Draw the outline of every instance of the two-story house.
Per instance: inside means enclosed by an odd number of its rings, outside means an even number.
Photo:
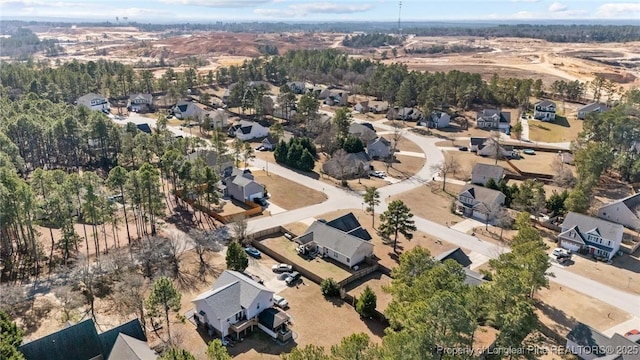
[[[229,136],[235,137],[243,141],[246,141],[254,139],[268,136],[269,132],[268,128],[265,127],[256,122],[241,120],[229,128],[228,133]]]
[[[479,185],[485,186],[489,180],[489,179],[493,179],[497,185],[503,178],[505,172],[502,166],[487,164],[480,163],[476,163],[472,170],[471,179],[471,183]]]
[[[599,256],[611,260],[615,254],[619,251],[624,229],[622,225],[613,223],[608,221],[573,212],[569,212],[566,216],[564,221],[561,226],[561,231],[558,237],[558,246],[574,252],[583,252],[595,256]]]
[[[534,118],[543,121],[549,122],[555,120],[556,112],[556,105],[553,101],[547,100],[542,100],[534,105]]]
[[[640,193],[638,193],[627,197],[601,206],[598,210],[597,217],[616,223],[635,230],[640,230]]]
[[[179,101],[172,109],[173,113],[177,119],[184,120],[188,120],[186,119],[197,121],[201,121],[204,117],[204,112],[195,102]]]
[[[599,103],[594,103],[596,102],[592,103],[591,103],[579,108],[577,112],[577,118],[581,120],[587,119],[586,118],[589,113],[599,113],[604,112],[608,110],[608,108],[605,104]]]
[[[438,129],[448,127],[450,123],[450,115],[444,112],[432,111],[432,113],[421,120],[418,125],[428,126],[426,127]]]
[[[255,199],[264,197],[264,193],[265,189],[264,185],[257,183],[254,179],[254,177],[249,170],[242,170],[234,167],[230,172],[227,170],[228,176],[224,176],[223,183],[226,187],[224,190],[225,195],[237,200],[244,201],[252,201]]]
[[[192,301],[195,307],[194,318],[197,324],[204,324],[206,328],[213,329],[217,336],[224,337],[228,335],[240,336],[245,331],[258,325],[258,317],[264,310],[272,307],[274,292],[255,281],[247,275],[235,271],[227,270],[221,274],[213,285],[212,289],[197,296]]]
[[[151,94],[136,93],[138,94],[131,94],[128,101],[127,108],[132,112],[146,112],[151,110],[153,103],[153,98]]]
[[[99,94],[93,93],[88,94],[84,95],[77,99],[77,106],[85,106],[91,110],[97,110],[107,112],[110,110],[110,104],[108,100],[105,96]]]
[[[511,114],[508,112],[501,112],[500,110],[490,109],[485,109],[482,111],[477,113],[476,118],[476,123],[478,128],[487,129],[495,129],[500,130],[505,132],[509,130],[511,126]]]
[[[499,191],[471,184],[466,184],[458,195],[456,205],[456,210],[465,216],[472,217],[485,221],[490,221],[496,209],[503,205],[505,201],[505,195]]]

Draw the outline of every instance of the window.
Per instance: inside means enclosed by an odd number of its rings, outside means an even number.
[[[346,258],[346,262],[349,263],[350,263],[350,258]]]
[[[257,309],[260,309],[260,305],[259,302],[257,305]]]
[[[611,241],[607,241],[607,246],[611,247],[609,246],[611,246]]]

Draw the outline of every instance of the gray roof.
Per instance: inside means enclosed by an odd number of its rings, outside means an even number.
[[[555,102],[548,100],[545,99],[535,104],[535,106],[539,106],[543,107],[554,106],[556,105]]]
[[[143,342],[147,341],[145,334],[142,329],[142,325],[137,318],[126,323],[122,324],[103,333],[99,335],[100,340],[103,346],[105,358],[108,357],[113,348],[117,338],[119,334],[124,334]]]
[[[472,262],[468,256],[458,247],[449,251],[444,252],[438,255],[436,258],[438,261],[443,262],[446,260],[450,259],[455,261],[465,268],[471,266]]]
[[[371,159],[366,152],[363,151],[358,153],[348,153],[345,160],[344,167],[344,174],[353,174],[357,173],[358,168],[361,163],[364,166],[363,171],[368,170],[367,166],[371,163]],[[340,175],[340,165],[336,162],[335,156],[323,164],[323,171],[330,175],[335,177]]]
[[[118,334],[118,337],[108,358],[110,360],[154,360],[158,358],[158,356],[149,346],[146,342],[137,339],[124,334]]]
[[[484,275],[478,272],[466,268],[464,269],[465,273],[465,278],[464,283],[470,286],[476,286],[480,285],[485,282],[486,282]]]
[[[102,95],[95,93],[89,93],[82,96],[77,99],[78,103],[83,102],[88,102],[94,99],[106,99],[106,97]]]
[[[366,229],[362,228],[362,226],[357,219],[354,214],[350,212],[350,213],[344,215],[326,223],[328,225],[339,230],[367,241],[372,239],[372,238]]]
[[[579,322],[571,331],[566,338],[581,347],[573,350],[580,351],[581,348],[585,356],[588,350],[593,352],[589,354],[598,356],[597,359],[610,359],[633,360],[637,360],[640,352],[640,344],[635,343],[621,335],[616,333],[610,338],[585,324]],[[625,349],[625,352],[620,352],[620,349]]]
[[[474,197],[474,199],[486,205],[491,205],[495,203],[500,196],[501,195],[505,196],[499,191],[472,184],[466,184],[460,192],[461,194],[467,191]]]
[[[603,111],[604,111],[608,110],[608,106],[606,104],[593,102],[582,107],[578,108],[578,112],[589,112],[598,110]]]
[[[500,112],[499,110],[491,109],[485,109],[481,112],[478,112],[477,115],[476,119],[482,119],[486,121],[490,121],[495,116],[499,116],[499,122],[508,123],[512,122],[511,121],[511,114],[508,112]]]
[[[619,201],[623,202],[627,208],[635,214],[638,211],[640,211],[640,193],[638,193],[627,197]]]
[[[145,99],[146,101],[151,102],[152,100],[152,95],[147,93],[137,93],[133,94],[130,94],[129,99],[132,100],[133,100],[140,97]]]
[[[349,134],[356,136],[366,143],[373,140],[377,138],[376,132],[367,126],[362,124],[356,123],[352,123],[349,127]]]
[[[504,175],[504,168],[500,166],[488,164],[480,163],[476,163],[472,170],[472,177],[481,176],[501,179]]]
[[[388,147],[391,146],[391,142],[385,138],[383,137],[379,137],[375,139],[374,139],[369,142],[367,146],[370,146],[375,143],[380,142],[386,146]]]
[[[251,183],[254,182],[253,180],[244,176],[235,176],[232,181],[232,183],[241,187],[245,187]]]
[[[573,228],[574,226],[578,227],[579,232],[584,233],[597,232],[603,238],[609,240],[617,240],[622,239],[624,229],[622,225],[597,218],[573,212],[569,212],[566,216],[562,226],[563,229]]]
[[[201,294],[192,300],[192,302],[203,300],[207,303],[214,312],[216,316],[222,319],[228,318],[238,313],[244,308],[249,308],[251,304],[262,291],[274,293],[258,283],[248,276],[238,272],[230,270],[226,270],[220,276],[213,285],[212,289]]]
[[[301,237],[305,237],[305,242],[313,241],[319,245],[328,248],[345,256],[351,258],[363,244],[368,244],[370,243],[357,237],[351,235],[320,221],[314,221],[312,224]]]

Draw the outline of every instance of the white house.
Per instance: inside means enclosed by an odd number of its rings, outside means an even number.
[[[578,108],[577,114],[577,118],[581,120],[587,119],[586,118],[589,113],[601,113],[606,111],[609,109],[607,105],[600,103],[595,103],[595,102],[586,105],[582,107]]]
[[[102,95],[94,93],[91,93],[84,95],[77,99],[77,105],[79,106],[83,105],[90,109],[90,110],[109,111],[110,107],[110,103],[106,97]]]
[[[363,114],[368,112],[369,110],[369,101],[364,100],[366,101],[361,101],[357,103],[356,104],[354,107],[354,111]]]
[[[640,228],[640,193],[638,193],[602,206],[598,210],[597,217],[619,224],[632,229],[639,230]]]
[[[351,213],[327,223],[316,220],[308,228],[305,233],[294,240],[298,244],[314,248],[321,255],[325,257],[330,258],[351,268],[373,255],[374,246],[370,241],[365,239],[372,239],[367,231],[363,229],[353,214]]]
[[[534,105],[534,118],[540,120],[549,122],[555,120],[556,112],[556,105],[553,101],[547,100],[542,100]]]
[[[502,112],[499,110],[489,109],[485,109],[482,111],[477,113],[476,118],[476,123],[478,128],[489,129],[497,129],[503,131],[509,130],[511,126],[511,114],[508,112]]]
[[[497,185],[503,179],[504,175],[504,168],[500,166],[480,163],[476,163],[472,170],[471,179],[471,183],[479,185],[485,186],[489,179],[493,179]]]
[[[131,94],[129,98],[127,106],[130,112],[145,112],[151,110],[153,103],[153,98],[151,94],[136,93],[138,94]]]
[[[450,117],[447,113],[434,111],[431,114],[419,122],[418,125],[426,126],[432,128],[438,129],[448,127],[450,123]]]
[[[471,184],[466,184],[458,195],[458,200],[456,203],[456,210],[462,213],[466,216],[478,218],[483,221],[488,221],[492,220],[493,212],[500,206],[504,205],[505,199],[505,195],[499,191]]]
[[[226,127],[228,123],[228,116],[227,112],[223,109],[217,109],[211,112],[207,112],[206,111],[205,116],[209,118],[210,124],[212,128],[219,128]]]
[[[372,158],[386,158],[390,155],[391,151],[391,144],[388,140],[383,137],[378,137],[375,139],[370,141],[367,145],[366,150],[368,155]]]
[[[253,139],[268,136],[268,128],[265,127],[256,122],[242,120],[231,126],[228,132],[230,136],[236,137],[244,141],[252,140]]]
[[[204,111],[199,107],[198,107],[196,103],[192,102],[181,101],[176,104],[172,109],[173,113],[175,117],[182,120],[191,119],[196,121],[200,121],[204,116]]]
[[[624,229],[622,225],[613,223],[608,221],[573,212],[569,212],[566,216],[564,221],[561,226],[561,231],[558,237],[558,246],[574,252],[585,252],[593,256],[599,256],[604,257],[608,260],[611,260],[619,250],[623,235]]]
[[[225,270],[213,285],[212,289],[199,295],[192,300],[195,310],[194,318],[198,324],[205,324],[210,328],[215,329],[216,334],[222,337],[232,334],[237,336],[248,329],[258,325],[258,317],[264,310],[272,307],[274,292],[261,285],[247,275],[235,271]]]

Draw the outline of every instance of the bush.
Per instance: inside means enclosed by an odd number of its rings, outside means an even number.
[[[325,297],[334,297],[339,296],[340,292],[340,288],[338,283],[332,278],[327,278],[322,281],[320,285],[321,285],[321,289],[322,293]]]
[[[361,317],[366,318],[370,318],[374,314],[376,306],[377,298],[376,294],[372,290],[368,285],[366,287],[359,298],[356,305],[356,310]]]

